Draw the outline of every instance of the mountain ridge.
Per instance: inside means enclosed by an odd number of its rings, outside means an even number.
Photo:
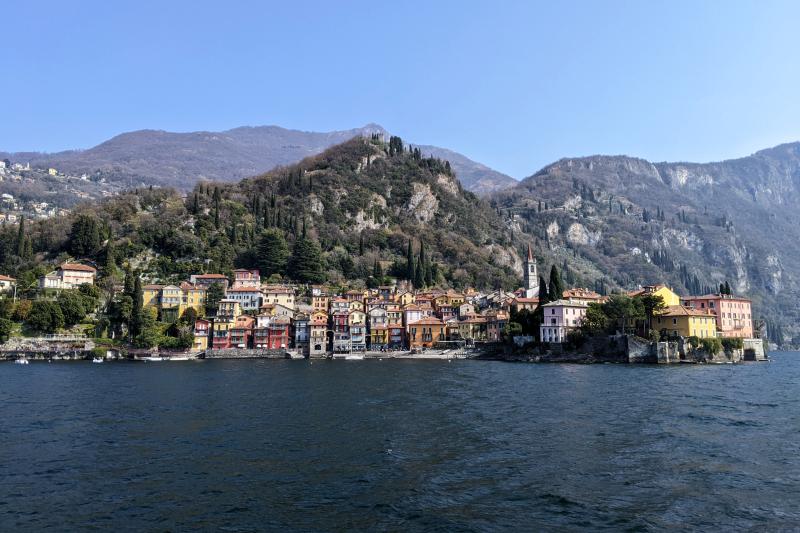
[[[320,132],[289,129],[274,125],[258,126],[241,126],[218,132],[210,131],[176,132],[154,129],[144,129],[121,133],[91,148],[50,153],[30,152],[0,153],[0,157],[29,162],[35,166],[52,166],[71,173],[98,173],[110,181],[125,181],[134,184],[169,186],[188,191],[197,181],[234,181],[266,172],[276,167],[294,164],[309,156],[315,155],[330,147],[359,136],[368,137],[375,133],[388,137],[390,132],[378,124],[370,123],[358,128]],[[516,180],[451,150],[428,145],[418,145],[432,156],[449,158],[459,179],[467,189],[483,194],[516,184]]]

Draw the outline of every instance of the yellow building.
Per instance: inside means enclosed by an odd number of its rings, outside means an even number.
[[[291,309],[295,309],[295,293],[294,288],[283,286],[267,286],[262,289],[263,299],[263,304],[277,304],[282,305]]]
[[[632,297],[637,297],[650,294],[657,296],[661,296],[666,306],[680,306],[680,297],[668,287],[662,284],[657,285],[645,286],[639,289],[633,291],[629,291],[628,295]]]
[[[716,337],[716,317],[705,310],[694,309],[678,305],[672,305],[667,308],[667,310],[653,318],[653,329],[660,332],[665,332],[671,336],[710,338]]]
[[[164,321],[174,321],[181,317],[186,310],[190,308],[194,309],[198,316],[202,316],[205,311],[205,302],[206,292],[203,286],[189,284],[184,282],[180,286],[170,285],[145,285],[142,290],[143,296],[143,306],[149,306],[157,308],[160,312]]]
[[[415,298],[414,294],[408,291],[403,292],[396,295],[396,300],[401,306],[405,306],[411,304],[415,302]]]

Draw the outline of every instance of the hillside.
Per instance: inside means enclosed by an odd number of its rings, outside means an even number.
[[[329,132],[308,132],[281,128],[276,126],[242,127],[220,132],[198,132],[180,133],[152,130],[142,130],[121,134],[92,148],[51,154],[31,153],[0,153],[0,159],[7,158],[14,162],[29,163],[36,167],[54,167],[61,171],[79,175],[83,173],[104,178],[110,182],[120,182],[130,187],[150,184],[187,190],[200,180],[232,182],[270,170],[278,166],[289,165],[357,136],[369,136],[374,133],[389,135],[381,126],[370,124],[360,128]],[[516,184],[516,180],[449,150],[427,146],[423,148],[427,155],[449,159],[465,188],[480,193],[486,193]]]
[[[51,265],[70,256],[97,264],[109,285],[121,265],[128,263],[141,270],[148,281],[176,282],[195,272],[229,272],[236,267],[259,268],[274,280],[350,282],[374,285],[387,282],[387,275],[401,279],[417,276],[416,285],[515,287],[519,281],[521,242],[513,243],[498,214],[484,201],[461,187],[448,162],[423,156],[420,150],[410,150],[396,137],[388,144],[377,138],[357,137],[302,161],[238,183],[201,183],[185,197],[170,189],[145,187],[98,202],[79,205],[72,214],[26,225],[24,242],[20,240],[15,226],[0,228],[0,271],[19,277],[27,287]],[[409,245],[413,265],[423,265],[408,276]]]
[[[735,292],[753,296],[761,315],[797,334],[800,270],[800,217],[795,208],[800,200],[800,143],[778,146],[744,158],[708,164],[682,163],[655,163],[624,156],[598,156],[564,159],[548,166],[523,181],[518,186],[496,195],[492,200],[558,258],[570,258],[571,274],[587,285],[601,284],[607,287],[629,287],[642,282],[668,282],[683,292],[709,291],[728,279]]]

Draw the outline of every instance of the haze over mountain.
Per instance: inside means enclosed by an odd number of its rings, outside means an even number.
[[[201,180],[234,181],[268,171],[277,166],[289,165],[357,136],[367,136],[378,133],[388,136],[388,132],[377,124],[368,124],[363,127],[348,130],[327,132],[309,132],[287,129],[276,126],[242,127],[220,132],[198,132],[178,133],[155,130],[141,130],[121,134],[92,148],[48,154],[38,153],[22,153],[0,154],[14,161],[29,162],[35,166],[52,166],[69,173],[101,174],[109,181],[121,181],[136,185],[141,183],[175,187],[185,191]],[[453,151],[432,146],[419,146],[427,154],[449,160],[464,187],[477,193],[483,194],[517,184],[516,180]]]

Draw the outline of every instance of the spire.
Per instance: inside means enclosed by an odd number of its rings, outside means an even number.
[[[528,243],[527,254],[527,260],[528,262],[532,262],[534,260],[530,243]]]

